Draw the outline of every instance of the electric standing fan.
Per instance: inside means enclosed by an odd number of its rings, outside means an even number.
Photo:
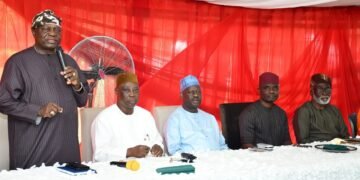
[[[69,53],[77,62],[82,72],[85,76],[89,83],[90,88],[89,95],[88,107],[105,107],[105,87],[110,91],[106,94],[107,98],[115,98],[114,88],[115,86],[115,79],[116,75],[124,71],[129,72],[135,73],[135,69],[133,60],[131,55],[125,46],[117,40],[110,37],[104,36],[93,36],[85,39],[81,41],[74,46]]]

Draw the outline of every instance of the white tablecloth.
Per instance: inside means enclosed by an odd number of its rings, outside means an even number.
[[[115,166],[110,166],[109,163],[87,163],[91,168],[96,170],[98,174],[75,176],[71,176],[58,171],[55,167],[41,167],[24,170],[8,171],[4,171],[0,172],[0,180],[50,180],[79,179],[83,180],[100,179],[157,179],[177,179],[181,180],[188,179],[200,180],[207,179],[222,180],[227,179],[231,180],[238,179],[265,179],[288,180],[295,179],[302,180],[306,179],[327,180],[337,179],[346,180],[360,180],[360,150],[344,153],[331,153],[313,148],[304,148],[289,146],[283,146],[281,147],[275,147],[273,151],[267,152],[253,152],[249,150],[234,150],[206,152],[195,154],[198,158],[192,164],[195,168],[195,173],[191,174],[181,174],[161,175],[156,173],[156,168],[169,166],[182,165],[185,163],[177,162],[170,162],[170,157],[160,157],[162,158],[149,157],[137,160],[142,164],[140,170],[136,171],[132,171]],[[354,146],[359,148],[360,146]]]

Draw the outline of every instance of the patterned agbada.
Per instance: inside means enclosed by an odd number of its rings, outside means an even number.
[[[299,108],[296,111],[293,124],[298,143],[310,143],[316,141],[329,141],[335,138],[344,138],[348,137],[348,131],[340,112],[335,106],[329,104],[325,106],[322,110],[317,108],[313,105],[311,101],[305,103]]]
[[[274,104],[274,106],[270,108],[266,108],[262,106],[260,100],[251,104],[240,114],[239,119],[240,140],[241,144],[250,144],[255,145],[258,143],[262,143],[274,145],[278,146],[281,145],[287,145],[291,144],[290,135],[289,135],[287,118],[285,112],[278,106]]]
[[[9,136],[10,160],[10,169],[21,168],[28,168],[34,165],[38,166],[44,163],[47,165],[52,165],[56,162],[80,162],[80,157],[78,135],[78,120],[77,107],[84,106],[87,100],[87,91],[75,92],[71,86],[67,85],[64,77],[60,75],[61,67],[56,54],[43,55],[38,53],[31,47],[13,55],[6,63],[0,86],[0,112],[8,114]],[[40,107],[50,102],[58,103],[63,109],[63,113],[58,113],[55,117],[42,119],[39,125],[35,124]],[[65,54],[64,59],[67,65],[75,68],[79,74],[80,80],[84,85],[84,87],[88,87],[85,78],[74,60],[69,56]]]

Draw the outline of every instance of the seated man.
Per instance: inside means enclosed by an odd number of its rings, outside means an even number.
[[[191,75],[188,75],[180,81],[180,85],[181,97],[183,102],[181,107],[179,107],[170,115],[165,128],[165,138],[169,154],[172,155],[176,153],[201,151],[212,150],[217,150],[228,149],[223,136],[220,131],[216,120],[214,116],[205,112],[198,108],[200,106],[202,98],[201,91],[197,78]]]
[[[331,92],[332,88],[331,79],[327,75],[323,74],[316,74],[312,76],[311,80],[310,89],[311,87],[310,93],[312,97],[312,100],[305,103],[300,107],[296,111],[293,123],[296,137],[298,143],[310,143],[316,141],[329,141],[335,138],[348,138],[348,132],[341,114],[339,110],[333,105],[329,104],[331,97]]]
[[[273,145],[277,146],[282,145],[287,145],[291,144],[290,136],[288,129],[288,123],[285,111],[275,104],[273,103],[278,99],[279,93],[279,80],[278,76],[270,72],[266,72],[261,74],[259,78],[259,88],[258,88],[260,96],[259,100],[251,104],[245,109],[242,112],[239,117],[240,141],[243,149],[244,148],[256,147],[256,144],[261,143]]]
[[[144,157],[148,154],[149,150],[153,156],[163,156],[162,139],[156,127],[154,119],[150,112],[136,105],[138,101],[139,91],[138,81],[136,75],[132,73],[123,73],[118,75],[116,83],[117,103],[103,110],[95,119],[93,123],[91,132],[92,136],[92,141],[94,153],[93,158],[94,161],[115,161],[129,157],[137,157],[139,158]]]

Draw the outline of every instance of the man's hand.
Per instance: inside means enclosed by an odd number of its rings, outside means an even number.
[[[63,112],[63,108],[58,105],[54,103],[49,103],[41,107],[38,113],[38,117],[39,116],[43,118],[50,118],[54,116],[58,113],[62,113]]]
[[[163,155],[163,150],[160,145],[155,144],[151,149],[151,154],[156,157],[159,157]]]
[[[249,144],[243,144],[242,147],[244,149],[256,147],[257,146],[255,146],[252,144],[247,143]]]
[[[140,158],[145,157],[148,153],[150,149],[148,146],[142,145],[137,145],[137,146],[130,148],[127,149],[127,155],[125,156],[130,157],[135,157]]]
[[[63,75],[66,80],[66,82],[68,85],[72,85],[74,88],[75,89],[80,89],[81,87],[80,81],[78,76],[78,72],[72,67],[71,66],[67,66],[64,71],[61,71],[60,74]]]

